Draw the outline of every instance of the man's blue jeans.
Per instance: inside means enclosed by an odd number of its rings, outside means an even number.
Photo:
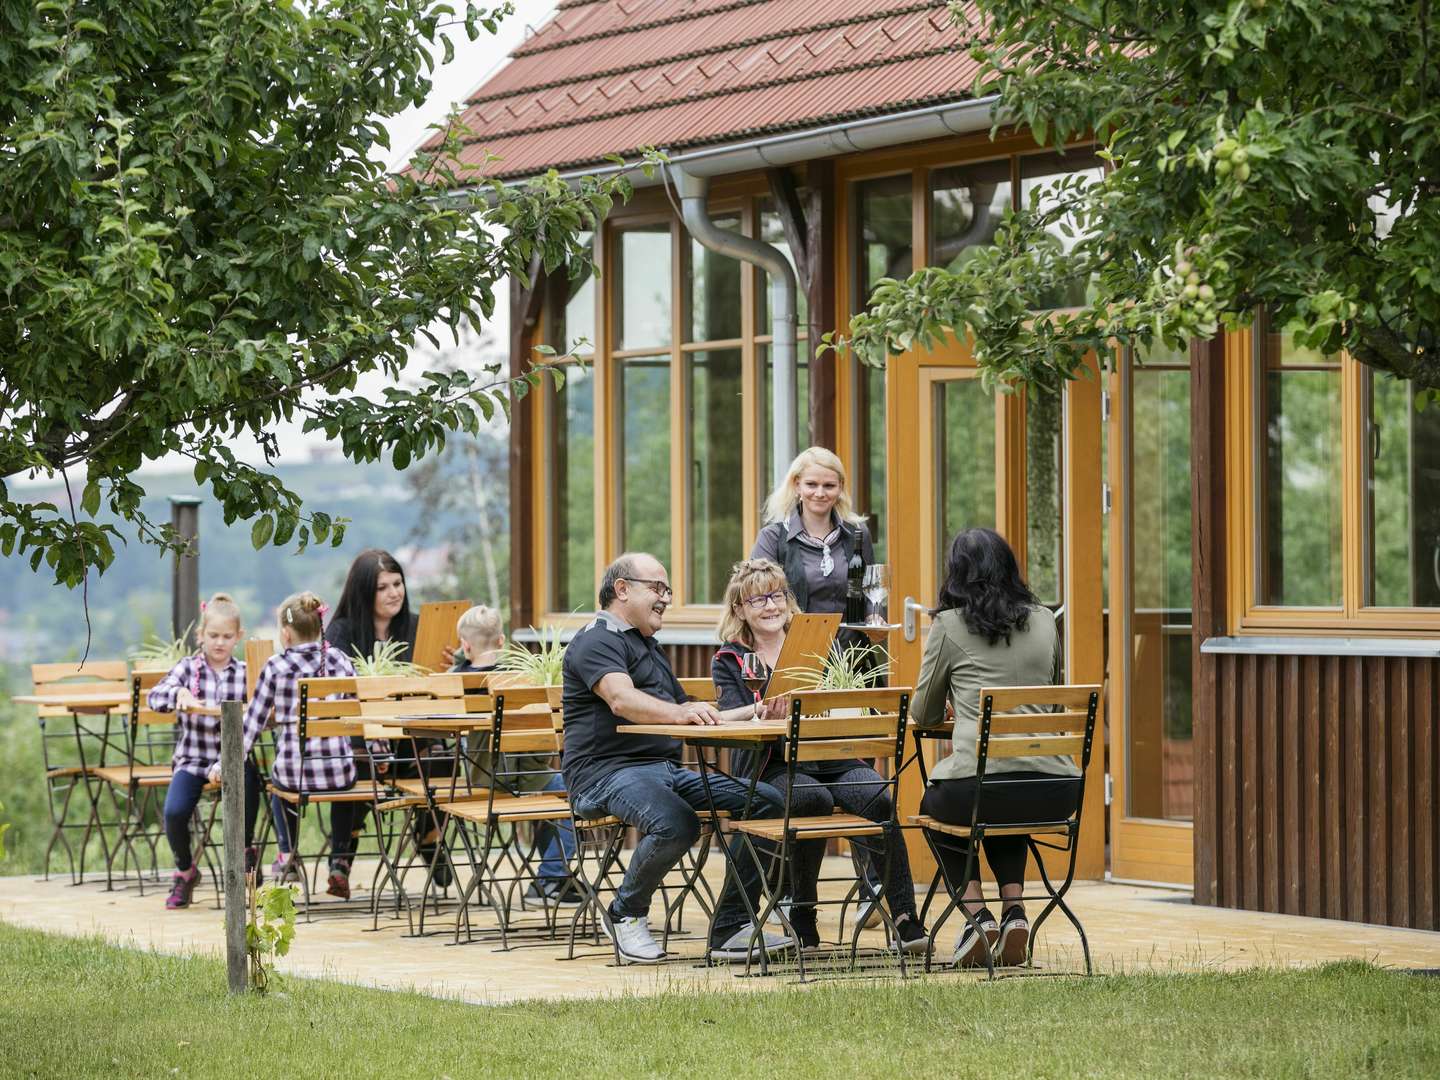
[[[571,795],[575,816],[588,819],[611,814],[637,829],[642,836],[629,861],[628,869],[611,906],[612,914],[621,918],[647,915],[653,895],[664,877],[698,839],[702,827],[698,811],[709,813],[702,775],[669,762],[657,762],[624,767],[580,795]],[[758,783],[747,811],[748,784],[713,772],[708,779],[715,807],[738,817],[763,818],[780,816],[784,809],[781,794],[768,784]],[[741,896],[733,886],[733,875],[728,875],[711,926],[710,943],[720,944],[749,922],[749,916]],[[730,854],[743,889],[752,906],[756,904],[761,884],[759,868],[745,850],[738,834],[730,842]]]
[[[563,883],[569,876],[568,859],[573,856],[576,845],[574,829],[568,819],[562,822],[544,824],[546,835],[541,862],[538,869],[538,877],[556,883]],[[545,792],[566,791],[563,775],[557,772],[552,775],[541,790]]]

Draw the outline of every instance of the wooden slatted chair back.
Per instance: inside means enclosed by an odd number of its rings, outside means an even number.
[[[903,753],[903,735],[912,689],[907,687],[855,690],[806,690],[791,694],[791,739],[798,761],[828,760],[852,757],[869,758],[899,758]]]
[[[40,694],[60,692],[78,694],[127,693],[129,686],[129,668],[125,661],[100,660],[81,664],[73,662],[38,663],[30,665],[34,693]],[[36,705],[40,717],[68,716],[69,712],[65,708],[52,705]]]
[[[1088,767],[1102,692],[1100,685],[1044,685],[1036,686],[982,688],[979,693],[980,715],[977,730],[977,774],[983,776],[987,761],[1009,758],[1049,756],[1071,757],[1082,772]]]
[[[491,699],[485,694],[466,692],[464,675],[448,674],[425,676],[350,676],[300,679],[302,738],[361,735],[366,721],[374,722],[388,717],[485,713],[491,709]]]

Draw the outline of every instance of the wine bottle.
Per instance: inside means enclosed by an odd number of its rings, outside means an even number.
[[[866,611],[863,593],[864,563],[861,555],[857,550],[849,561],[844,622],[848,624],[863,624],[866,619]]]

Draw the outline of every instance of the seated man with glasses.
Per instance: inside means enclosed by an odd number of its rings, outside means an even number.
[[[632,736],[621,731],[625,724],[708,725],[754,715],[754,704],[722,714],[708,703],[688,700],[655,638],[673,595],[664,566],[650,554],[632,553],[621,556],[603,572],[597,617],[577,633],[565,650],[563,696],[565,729],[563,771],[573,811],[581,819],[614,815],[637,829],[642,837],[630,857],[628,869],[602,921],[624,962],[655,963],[666,956],[647,926],[650,903],[664,876],[698,840],[702,826],[697,810],[709,810],[701,774],[681,767],[682,742],[664,736]],[[728,877],[711,925],[712,955],[722,959],[745,959],[753,933],[745,904]],[[709,786],[716,808],[749,817],[779,817],[783,804],[778,791],[759,783],[747,808],[748,784],[712,774]],[[752,909],[760,891],[759,869],[733,844],[734,863]],[[789,946],[789,939],[766,933],[763,946],[772,952]]]

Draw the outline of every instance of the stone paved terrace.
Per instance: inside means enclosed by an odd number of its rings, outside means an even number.
[[[703,968],[695,962],[704,947],[695,935],[671,943],[681,959],[656,967],[613,967],[608,950],[586,947],[575,961],[563,961],[564,946],[530,944],[501,953],[490,940],[453,947],[450,933],[420,938],[406,936],[406,922],[382,918],[379,932],[372,932],[370,917],[330,911],[300,925],[291,954],[279,963],[281,972],[426,993],[483,1003],[649,993],[678,988],[761,989],[793,983],[794,977],[738,979],[730,967]],[[1299,966],[1344,959],[1360,959],[1395,968],[1440,968],[1440,934],[1299,917],[1245,912],[1193,906],[1187,893],[1117,884],[1079,883],[1069,895],[1089,934],[1097,972],[1230,970],[1256,966]],[[20,926],[73,935],[97,934],[116,943],[180,954],[220,954],[223,938],[222,918],[208,885],[190,910],[173,913],[163,910],[164,887],[148,887],[142,898],[132,886],[106,893],[103,883],[74,886],[60,880],[0,877],[0,919]],[[1057,913],[1040,933],[1036,966],[1054,974],[1080,970],[1078,939]],[[837,908],[822,911],[821,934],[833,938]],[[954,920],[945,928],[942,943],[947,952],[954,939]],[[976,978],[972,975],[939,974],[937,978]],[[449,915],[435,925],[452,928]]]

